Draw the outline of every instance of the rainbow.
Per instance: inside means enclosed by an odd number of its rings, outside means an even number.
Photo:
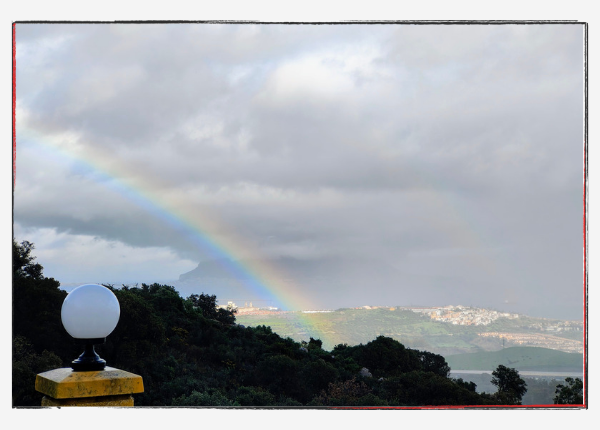
[[[281,304],[284,309],[316,309],[317,307],[302,295],[302,288],[271,263],[261,259],[252,259],[250,264],[243,264],[238,257],[261,254],[253,246],[210,214],[209,209],[204,207],[199,210],[176,196],[167,196],[168,185],[155,176],[150,177],[142,166],[126,165],[119,159],[90,145],[81,145],[78,136],[69,133],[41,134],[28,127],[22,127],[17,135],[18,141],[29,143],[48,152],[59,162],[69,162],[83,171],[96,182],[108,187],[178,232],[200,250],[218,261],[230,273],[254,294],[261,298],[266,298]],[[300,330],[307,337],[320,338],[324,343],[324,347],[333,347],[336,342],[314,325],[314,316],[299,312]]]
[[[113,155],[103,151],[101,145],[83,145],[78,135],[66,133],[48,133],[40,134],[27,127],[21,127],[18,138],[48,151],[63,161],[71,162],[98,183],[110,188],[175,230],[198,249],[216,259],[238,280],[260,298],[272,300],[281,304],[283,308],[309,310],[319,308],[302,294],[302,286],[297,284],[271,263],[260,259],[252,259],[248,265],[240,261],[245,256],[256,256],[261,254],[255,247],[212,214],[208,207],[194,207],[181,196],[173,195],[173,188],[160,177],[148,175],[147,166],[127,164]],[[432,212],[445,213],[450,222],[445,225],[432,225],[439,233],[448,237],[454,243],[465,248],[479,249],[488,246],[494,242],[485,238],[484,230],[450,197],[438,190],[443,184],[443,179],[413,168],[410,173],[419,182],[431,191],[426,195],[424,203]],[[308,340],[308,336],[321,339],[325,348],[331,348],[338,343],[331,334],[316,327],[317,314],[298,313],[300,327],[296,327]],[[515,262],[503,261],[511,258],[505,255],[500,259],[476,253],[469,256],[472,263],[485,270],[489,276],[497,276],[503,265],[520,266]],[[364,145],[354,145],[388,160],[395,157]]]

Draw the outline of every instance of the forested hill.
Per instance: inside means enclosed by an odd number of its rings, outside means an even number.
[[[111,288],[119,300],[121,315],[117,328],[97,350],[108,365],[142,375],[144,381],[145,393],[136,396],[136,406],[392,406],[449,405],[489,405],[509,402],[518,403],[521,399],[501,392],[492,395],[477,393],[473,384],[449,378],[450,369],[442,356],[407,348],[396,340],[382,336],[357,346],[337,345],[331,350],[323,350],[321,340],[310,338],[299,342],[280,336],[264,325],[252,328],[237,325],[233,312],[217,308],[215,295],[195,294],[183,299],[172,286],[143,284],[138,288]],[[25,242],[13,246],[13,405],[18,406],[40,406],[41,395],[34,391],[35,374],[59,367],[67,367],[82,351],[82,346],[68,335],[61,324],[60,311],[66,292],[60,290],[58,281],[43,276],[42,267],[32,257],[33,244]]]
[[[583,333],[577,322],[545,319],[520,315],[516,318],[495,317],[490,319],[490,315],[498,312],[485,309],[463,307],[452,314],[458,315],[454,321],[444,321],[440,318],[433,318],[430,314],[413,311],[409,308],[381,306],[339,309],[332,311],[312,313],[294,312],[268,312],[246,313],[243,307],[237,317],[238,322],[248,326],[267,325],[281,335],[300,340],[307,330],[312,330],[313,337],[317,333],[328,333],[324,346],[332,348],[335,344],[344,343],[351,345],[368,342],[376,336],[381,335],[395,339],[410,348],[427,350],[444,356],[485,351],[493,351],[512,346],[532,346],[579,353],[583,350]],[[462,318],[489,318],[484,324],[466,324]]]

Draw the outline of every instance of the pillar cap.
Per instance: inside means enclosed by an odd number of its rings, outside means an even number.
[[[35,387],[36,391],[40,392],[55,399],[62,399],[122,395],[140,393],[144,392],[142,377],[138,375],[118,369],[107,366],[104,370],[98,371],[74,371],[70,368],[61,368],[41,373],[36,376]]]

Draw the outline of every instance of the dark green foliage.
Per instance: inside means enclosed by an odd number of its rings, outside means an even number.
[[[451,370],[446,361],[441,355],[436,354],[426,351],[416,351],[417,356],[421,362],[422,368],[424,371],[436,373],[438,376],[448,377]]]
[[[123,287],[122,289],[112,289],[119,301],[121,312],[119,322],[116,328],[108,338],[105,346],[98,348],[99,352],[106,360],[124,368],[133,369],[130,371],[141,371],[147,362],[163,348],[167,342],[165,320],[161,318],[149,299],[150,293],[136,288]]]
[[[269,406],[274,405],[277,403],[274,395],[270,392],[260,387],[247,387],[243,386],[238,389],[236,393],[235,402],[241,406]]]
[[[293,359],[288,356],[280,355],[268,356],[263,360],[258,363],[256,370],[256,381],[258,381],[270,391],[277,395],[284,395],[288,397],[297,398],[301,390],[301,381],[299,377],[300,366],[298,361]]]
[[[314,349],[322,349],[322,346],[323,342],[319,339],[313,339],[311,336],[307,346],[309,350]]]
[[[217,307],[217,299],[215,295],[199,294],[201,295],[193,294],[186,299],[191,303],[193,307],[199,309],[206,318],[215,320],[227,324],[231,324],[235,323],[235,309],[225,309]]]
[[[292,407],[304,406],[303,404],[293,399],[280,397],[279,401],[273,406]]]
[[[391,405],[399,406],[450,405],[477,405],[494,404],[487,399],[462,385],[456,383],[451,379],[443,377],[432,372],[413,371],[391,378],[383,380],[379,389],[380,397],[388,398]]]
[[[13,405],[32,406],[39,406],[42,396],[33,390],[36,374],[62,366],[63,360],[53,352],[57,350],[68,351],[73,342],[62,327],[60,311],[66,293],[58,289],[59,283],[53,279],[43,277],[43,266],[34,262],[35,258],[31,253],[34,247],[32,243],[25,241],[18,245],[13,239],[13,344],[12,391]]]
[[[191,406],[195,407],[204,406],[240,406],[237,402],[228,399],[225,395],[218,391],[208,392],[203,392],[193,391],[189,396],[183,395],[173,400],[172,406],[177,406],[181,407],[186,406]]]
[[[12,389],[13,405],[36,406],[40,404],[41,395],[34,391],[35,375],[64,365],[78,356],[83,351],[78,351],[79,346],[66,332],[62,326],[60,315],[62,303],[67,293],[58,289],[59,284],[55,279],[43,277],[43,266],[34,262],[35,257],[31,255],[34,245],[25,241],[20,244],[13,241],[13,355],[13,385]]]
[[[339,379],[339,371],[331,364],[326,362],[321,358],[308,362],[299,373],[300,379],[302,381],[302,385],[306,388],[309,393],[317,393],[327,388],[329,384]]]
[[[418,351],[414,351],[406,348],[398,341],[388,337],[380,336],[365,345],[350,346],[344,345],[337,345],[333,350],[336,360],[350,358],[361,367],[366,367],[376,378],[384,376],[391,376],[396,375],[414,370],[419,370],[423,369],[423,362]],[[433,369],[435,365],[428,365]],[[436,354],[427,353],[433,356]]]
[[[38,263],[34,263],[35,257],[30,253],[34,250],[34,245],[28,241],[24,241],[18,244],[13,240],[13,279],[29,278],[37,280],[42,279],[43,267]]]
[[[20,245],[13,241],[13,336],[21,336],[29,341],[37,354],[45,350],[75,351],[76,344],[63,328],[60,315],[62,304],[67,293],[59,289],[59,282],[51,278],[43,277],[43,266],[34,262],[35,257],[30,254],[35,247],[30,242],[24,241]],[[60,356],[64,360],[68,359],[69,353]]]
[[[476,394],[473,385],[448,378],[449,367],[444,358],[435,354],[408,349],[396,340],[382,336],[362,346],[337,345],[331,352],[324,350],[321,339],[298,342],[280,336],[267,326],[246,328],[236,324],[234,311],[217,307],[216,295],[194,294],[184,300],[172,286],[156,284],[138,286],[109,287],[119,299],[121,314],[117,327],[104,344],[95,348],[108,365],[139,374],[143,377],[145,392],[135,396],[137,406],[267,407],[272,406],[377,406],[462,405],[493,404],[491,396]],[[82,352],[82,347],[65,332],[60,319],[60,310],[66,294],[54,279],[42,277],[42,266],[34,262],[32,243],[24,242],[20,245],[13,243],[13,405],[39,405],[40,395],[34,391],[35,374],[58,367],[65,367]],[[373,377],[359,376],[362,368],[367,368]]]
[[[24,406],[40,406],[42,395],[32,390],[35,383],[36,375],[39,373],[54,369],[62,366],[62,361],[58,356],[51,352],[45,350],[40,354],[35,353],[32,345],[23,336],[16,336],[13,340],[13,363],[12,374],[13,386],[12,390],[13,402],[18,399],[18,404]]]
[[[498,365],[497,369],[492,372],[493,377],[491,381],[493,385],[497,386],[498,390],[495,396],[498,405],[516,405],[521,404],[522,398],[527,390],[527,385],[523,379],[519,375],[518,371],[513,368],[509,368],[503,365]]]
[[[566,385],[561,384],[557,385],[555,393],[554,404],[575,404],[579,405],[583,404],[583,381],[579,378],[574,378],[569,377],[565,379]]]
[[[477,385],[474,382],[470,381],[464,381],[462,378],[458,378],[453,381],[458,385],[470,391],[475,392],[476,392]]]
[[[370,342],[362,348],[359,346],[356,357],[358,363],[368,368],[375,377],[380,377],[386,375],[394,375],[402,373],[418,368],[420,363],[417,357],[407,349],[399,342],[387,337],[379,336],[375,340]]]

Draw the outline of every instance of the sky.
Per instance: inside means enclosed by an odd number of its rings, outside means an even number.
[[[67,287],[89,282],[123,284],[160,282],[174,285],[184,294],[208,292],[223,300],[266,301],[285,308],[332,308],[368,305],[471,305],[552,318],[581,319],[583,312],[583,25],[437,25],[91,24],[16,24],[16,176],[14,192],[14,237],[32,242],[45,274]]]

